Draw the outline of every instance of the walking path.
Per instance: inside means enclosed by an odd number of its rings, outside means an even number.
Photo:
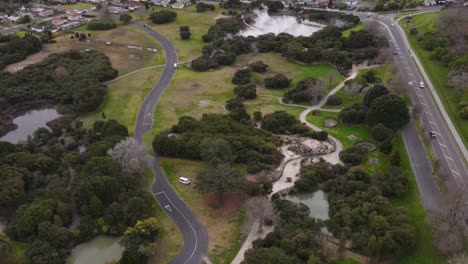
[[[109,81],[105,82],[104,83],[104,84],[108,84],[119,80],[123,78],[128,77],[130,75],[143,71],[151,69],[156,68],[164,67],[166,65],[164,64],[160,65],[158,65],[147,67],[133,71],[118,77]]]
[[[325,104],[330,96],[336,93],[345,86],[346,82],[355,78],[358,74],[359,70],[378,67],[381,65],[372,65],[370,66],[353,66],[351,75],[339,84],[326,95],[317,105],[309,106],[294,104],[289,104],[282,102],[282,98],[278,98],[278,102],[283,105],[306,108],[300,115],[300,122],[316,131],[321,131],[321,129],[306,120],[306,116],[311,112],[315,110],[335,112],[342,111],[339,109],[324,109],[322,108]],[[268,227],[264,227],[263,233],[258,233],[256,228],[259,222],[254,222],[251,227],[247,237],[231,264],[239,264],[243,261],[245,252],[252,248],[252,242],[260,238],[264,238],[266,235],[274,230],[274,226]],[[301,163],[302,157],[286,150],[282,150],[285,156],[284,161],[286,159],[284,172],[282,174],[273,184],[273,193],[275,193],[293,187],[295,182],[299,177],[292,177],[292,182],[287,182],[284,175],[286,171],[286,166],[290,165],[295,166],[295,163]],[[339,157],[339,153],[344,149],[341,141],[329,135],[329,138],[333,140],[336,144],[336,150],[333,152],[320,157],[333,164],[341,163]],[[296,170],[300,171],[300,165]],[[272,95],[262,95],[273,97]]]

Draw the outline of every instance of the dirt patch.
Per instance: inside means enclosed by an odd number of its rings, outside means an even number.
[[[203,108],[206,107],[207,107],[211,105],[211,102],[207,100],[200,100],[199,103],[199,107]]]
[[[191,84],[187,90],[190,91],[196,91],[201,90],[202,87],[200,83],[196,82],[195,82]]]
[[[226,217],[230,217],[238,213],[238,212],[243,206],[247,198],[247,195],[240,193],[225,193],[224,196],[224,204],[220,207],[214,207],[218,202],[218,195],[216,194],[207,195],[203,197],[203,203],[205,207],[212,207],[211,213],[218,216]]]

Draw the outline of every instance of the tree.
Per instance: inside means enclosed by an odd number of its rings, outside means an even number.
[[[245,253],[245,257],[242,263],[245,264],[274,264],[278,263],[285,264],[293,264],[300,263],[296,259],[287,255],[281,248],[275,247],[271,247],[267,248],[261,248],[257,249],[257,248],[250,249]]]
[[[379,85],[375,85],[367,91],[366,95],[365,95],[363,100],[363,104],[369,107],[370,106],[374,100],[381,96],[386,95],[390,92],[388,90],[385,86]]]
[[[439,207],[440,210],[434,214],[432,214],[430,220],[433,231],[435,244],[438,249],[445,253],[452,253],[461,251],[464,246],[464,242],[466,238],[467,230],[466,220],[468,217],[468,194],[465,188],[454,187],[455,189],[445,194],[442,198],[442,203]]]
[[[234,94],[238,97],[240,97],[246,99],[254,99],[257,97],[256,90],[256,85],[254,84],[249,84],[245,85],[240,85],[234,88]]]
[[[374,126],[381,122],[385,127],[390,128],[394,130],[398,130],[409,122],[410,118],[408,110],[404,100],[400,97],[396,95],[384,95],[374,100],[371,105],[368,112],[366,117],[367,121],[370,126]]]
[[[110,21],[112,20],[112,16],[110,12],[109,11],[108,7],[100,9],[99,14],[98,16],[99,20],[106,21]]]
[[[290,84],[292,80],[287,78],[285,75],[281,74],[276,74],[276,75],[272,77],[268,77],[264,79],[265,87],[269,89],[283,89],[289,87]]]
[[[215,6],[213,4],[209,4],[202,2],[200,2],[196,4],[196,8],[197,12],[216,11],[215,10]]]
[[[254,117],[255,121],[261,121],[262,119],[262,112],[260,111],[256,111],[252,114],[254,114]]]
[[[320,80],[312,78],[305,78],[297,83],[296,87],[292,90],[286,93],[286,98],[291,99],[294,103],[307,102],[311,102],[312,104],[316,104],[326,95],[327,91],[323,84]]]
[[[454,44],[454,48],[459,55],[466,53],[466,39],[468,35],[467,31],[468,19],[466,15],[466,10],[461,9],[451,7],[453,8],[447,8],[441,11],[441,15],[438,19],[437,23],[439,31],[440,32],[450,38]]]
[[[308,129],[296,119],[296,117],[290,114],[285,111],[275,111],[275,112],[268,114],[263,117],[262,125],[262,129],[264,129],[276,134],[281,134],[285,133],[294,134],[303,133],[307,131]]]
[[[389,138],[392,134],[392,131],[385,127],[382,123],[379,123],[373,127],[372,128],[371,130],[372,138],[377,141],[382,142]]]
[[[392,139],[388,139],[384,141],[383,142],[379,147],[379,149],[382,153],[386,154],[390,154],[392,151],[393,146],[393,142]]]
[[[35,240],[26,250],[26,256],[28,263],[41,264],[57,264],[64,263],[67,255],[64,250],[58,250],[52,246],[49,242],[39,240]]]
[[[259,73],[264,73],[268,71],[268,65],[266,64],[262,61],[255,61],[248,66],[251,71]]]
[[[467,254],[463,252],[455,255],[449,258],[448,263],[449,264],[463,264],[468,263],[468,254]]]
[[[332,90],[334,84],[339,80],[340,74],[336,71],[332,71],[331,73],[327,75],[326,80],[326,82],[328,90]]]
[[[399,167],[401,163],[401,159],[399,150],[397,150],[391,154],[390,159],[390,164],[393,166]]]
[[[119,17],[119,21],[120,21],[126,24],[130,23],[131,19],[132,21],[132,16],[129,15],[129,14],[123,13],[125,14],[121,14]]]
[[[6,207],[15,203],[19,202],[24,197],[25,193],[25,183],[24,181],[27,176],[27,170],[23,168],[19,168],[11,166],[4,166],[0,168],[0,207]]]
[[[180,35],[181,39],[185,40],[189,39],[191,35],[189,26],[180,26]]]
[[[158,24],[162,24],[169,23],[175,20],[177,16],[177,13],[172,11],[166,10],[161,10],[161,11],[153,13],[150,14],[150,19],[153,23]]]
[[[26,24],[31,22],[31,19],[29,15],[26,15],[20,18],[15,22],[18,24]]]
[[[145,147],[134,139],[129,137],[121,141],[112,148],[107,151],[108,155],[112,157],[113,160],[119,163],[122,167],[124,171],[135,174],[140,175],[144,175],[144,169],[151,164],[151,157],[147,153]]]
[[[211,165],[216,166],[220,164],[231,164],[236,158],[231,149],[231,147],[227,141],[221,138],[206,138],[201,142],[200,147],[200,152],[201,156],[204,160],[209,162]]]
[[[263,232],[263,224],[264,220],[271,219],[274,213],[272,203],[270,199],[266,197],[262,196],[257,196],[251,198],[247,201],[246,206],[247,213],[251,223],[258,221],[259,223],[258,233]]]
[[[159,234],[160,228],[157,218],[152,217],[142,220],[138,220],[134,227],[130,227],[125,230],[124,235],[121,242],[128,251],[138,253],[146,256],[150,256],[156,254],[156,246],[153,242],[153,239]]]
[[[236,71],[233,78],[232,79],[232,84],[243,85],[248,84],[250,81],[251,76],[250,71],[251,70],[245,69],[240,69]]]
[[[221,205],[224,203],[224,193],[241,189],[243,181],[239,173],[233,170],[230,164],[222,163],[215,166],[211,166],[208,170],[200,174],[197,179],[195,186],[201,193],[218,193],[218,200]]]

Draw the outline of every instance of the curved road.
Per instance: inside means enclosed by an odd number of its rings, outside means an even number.
[[[200,264],[206,255],[208,244],[208,234],[204,226],[190,209],[177,194],[169,182],[163,170],[156,159],[152,164],[151,168],[155,176],[155,180],[151,183],[151,191],[160,206],[178,227],[182,233],[184,242],[181,252],[173,259],[168,263],[177,264]],[[134,134],[135,138],[138,142],[143,143],[143,137],[146,133],[151,132],[154,110],[162,94],[170,83],[175,72],[173,65],[177,62],[177,54],[173,45],[163,36],[137,22],[132,22],[132,25],[147,33],[159,41],[165,52],[165,66],[160,78],[145,98],[138,112]]]

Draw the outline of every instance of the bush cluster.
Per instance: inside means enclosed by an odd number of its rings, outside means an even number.
[[[40,39],[28,34],[21,38],[17,36],[4,35],[0,35],[0,43],[2,43],[0,46],[0,71],[4,68],[9,64],[15,63],[24,59],[29,55],[37,52],[42,49],[42,43]]]
[[[264,83],[266,88],[271,89],[283,89],[289,87],[290,84],[292,80],[288,78],[284,75],[280,73],[278,74],[277,74],[272,77],[268,77],[264,79]]]
[[[169,23],[173,21],[177,18],[177,13],[173,11],[167,10],[162,10],[158,12],[151,13],[149,18],[153,23],[158,24],[162,24]]]
[[[115,28],[118,25],[112,20],[95,20],[97,21],[92,21],[88,22],[87,27],[88,30],[107,30]]]

